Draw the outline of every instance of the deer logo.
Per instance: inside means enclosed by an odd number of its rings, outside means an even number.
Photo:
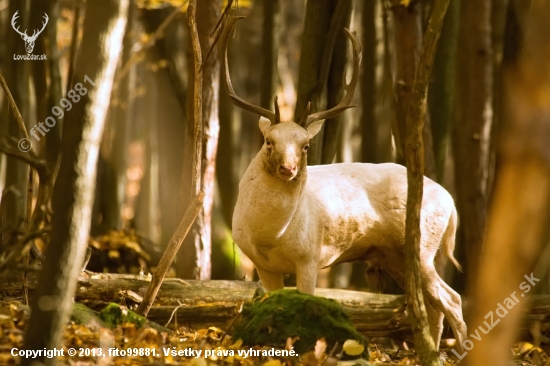
[[[35,42],[39,34],[43,31],[47,24],[49,19],[46,13],[44,15],[45,20],[43,23],[42,28],[38,31],[34,29],[32,36],[27,36],[27,29],[23,32],[19,31],[19,26],[16,27],[16,21],[19,16],[17,10],[11,19],[11,24],[14,30],[19,34],[20,34],[25,43],[25,48],[27,53],[31,54],[34,48]]]

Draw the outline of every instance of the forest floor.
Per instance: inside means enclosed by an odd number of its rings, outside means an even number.
[[[229,365],[262,365],[267,366],[300,365],[310,366],[317,365],[421,365],[414,350],[397,350],[374,343],[370,343],[367,351],[371,361],[366,360],[366,352],[354,359],[343,352],[337,353],[329,349],[323,339],[318,340],[315,349],[297,356],[292,349],[293,339],[288,339],[286,346],[281,349],[262,346],[244,346],[241,340],[233,339],[221,329],[215,328],[192,330],[181,327],[176,332],[146,323],[143,327],[127,321],[110,328],[93,320],[81,325],[72,319],[66,327],[62,349],[58,364],[71,365],[183,365],[203,366],[224,364]],[[23,345],[25,330],[29,317],[29,308],[16,300],[0,300],[0,365],[17,365],[21,361],[12,354],[18,354]],[[520,342],[513,347],[514,361],[515,365],[550,365],[548,358],[543,350],[526,342]],[[452,355],[450,348],[440,352],[441,364],[447,366],[459,364],[458,358]],[[68,356],[69,352],[75,352],[75,356]]]

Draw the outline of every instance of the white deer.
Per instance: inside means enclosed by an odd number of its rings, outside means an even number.
[[[47,24],[49,19],[45,12],[44,15],[45,20],[42,25],[42,29],[38,30],[34,30],[32,36],[29,36],[26,34],[27,30],[23,32],[19,31],[19,26],[16,27],[16,20],[19,16],[18,15],[18,11],[16,11],[11,20],[11,24],[14,30],[19,34],[20,34],[25,43],[26,52],[31,54],[34,48],[35,42],[39,34],[43,31]]]
[[[405,167],[395,164],[346,163],[307,167],[307,151],[310,139],[318,133],[325,119],[331,118],[354,105],[350,104],[358,78],[361,53],[360,44],[355,35],[345,29],[353,45],[354,71],[343,100],[331,110],[309,114],[309,104],[300,123],[281,122],[276,97],[275,112],[250,104],[238,97],[233,90],[227,64],[227,46],[230,30],[223,35],[221,44],[225,57],[224,67],[229,96],[235,105],[261,115],[259,126],[265,140],[261,149],[248,167],[239,185],[239,192],[232,223],[233,237],[240,248],[254,263],[264,287],[270,291],[284,288],[283,273],[297,274],[297,289],[310,294],[314,293],[318,271],[331,265],[358,260],[366,261],[369,266],[385,269],[402,287],[404,282],[404,247],[407,194],[407,175]],[[461,297],[439,277],[434,265],[436,253],[460,267],[453,255],[457,215],[452,197],[445,188],[425,177],[421,216],[420,270],[431,334],[438,348],[443,328],[443,315],[448,319],[460,348],[466,336],[466,326],[462,318]],[[232,29],[237,19],[228,17],[228,29]]]

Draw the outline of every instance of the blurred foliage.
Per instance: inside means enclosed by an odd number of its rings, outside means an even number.
[[[189,1],[187,0],[138,0],[137,4],[139,8],[151,10],[152,9],[160,9],[171,6],[172,7],[183,7],[182,11],[186,13]],[[236,7],[251,8],[253,4],[251,0],[238,0],[240,1],[235,1],[233,6]],[[223,0],[223,8],[227,5],[228,0]]]

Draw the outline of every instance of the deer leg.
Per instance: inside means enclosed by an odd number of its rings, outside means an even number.
[[[458,294],[440,278],[433,265],[425,265],[421,264],[422,282],[423,292],[427,301],[435,308],[444,314],[452,328],[457,342],[457,348],[462,352],[462,343],[465,339],[467,334],[467,328],[462,316],[461,296]],[[434,340],[439,344],[439,338]]]
[[[440,340],[443,332],[443,322],[444,316],[443,312],[438,309],[437,307],[432,304],[430,300],[425,299],[424,303],[426,308],[428,321],[430,329],[430,333],[434,341],[436,349],[439,349]]]
[[[263,287],[268,291],[272,291],[282,289],[284,288],[283,277],[282,273],[272,272],[266,270],[256,265],[256,269],[260,278]]]
[[[313,295],[315,290],[317,277],[317,264],[314,262],[310,263],[296,265],[297,284],[297,288],[299,291]]]

